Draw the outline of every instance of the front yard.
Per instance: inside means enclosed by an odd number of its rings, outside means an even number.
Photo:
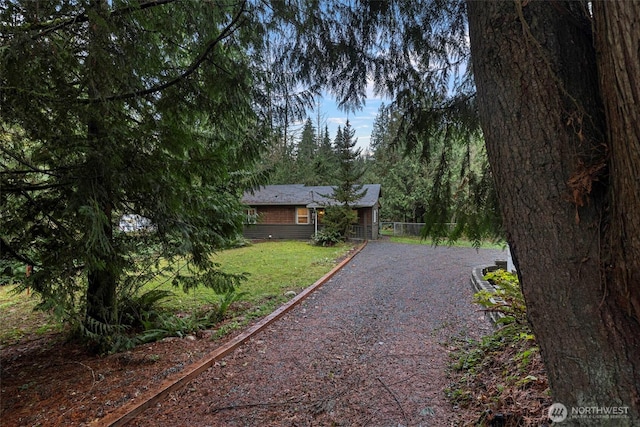
[[[337,264],[337,260],[345,256],[354,246],[346,244],[328,248],[315,246],[299,241],[272,241],[223,251],[215,255],[215,262],[219,263],[226,273],[248,273],[248,280],[238,289],[242,294],[238,305],[246,313],[239,313],[236,307],[235,314],[249,320],[266,314],[291,297],[284,295],[289,291],[297,292],[313,283]],[[0,286],[0,348],[63,331],[64,326],[51,315],[47,313],[32,311],[38,300],[34,294],[15,294],[12,286]],[[172,291],[176,296],[163,301],[163,308],[169,312],[178,313],[182,316],[188,315],[204,306],[210,306],[219,302],[220,296],[209,289],[201,288],[187,294],[179,288],[174,288],[169,282],[148,284],[146,291],[156,288]]]

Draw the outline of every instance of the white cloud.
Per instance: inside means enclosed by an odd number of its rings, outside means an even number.
[[[373,94],[373,82],[371,81],[367,87],[367,98],[366,103],[361,110],[353,112],[345,112],[339,109],[335,101],[328,96],[319,100],[320,111],[323,122],[327,125],[329,132],[329,136],[333,140],[337,132],[338,127],[344,127],[348,119],[355,132],[354,138],[357,138],[357,146],[364,150],[368,148],[370,141],[374,121],[381,103],[387,103],[387,99]],[[314,120],[314,113],[310,113],[310,117]]]
[[[343,126],[346,124],[347,118],[343,117],[330,117],[326,119],[326,120],[330,127],[332,126],[330,125]]]

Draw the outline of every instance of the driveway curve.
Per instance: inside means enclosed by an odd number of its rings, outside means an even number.
[[[451,426],[456,410],[446,399],[444,391],[448,384],[446,368],[455,338],[479,338],[492,328],[477,307],[471,303],[472,291],[469,282],[472,268],[506,257],[503,251],[496,250],[371,242],[353,260],[305,301],[208,370],[184,388],[131,421],[129,425],[150,426]]]

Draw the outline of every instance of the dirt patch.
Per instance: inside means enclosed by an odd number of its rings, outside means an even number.
[[[88,353],[86,349],[76,343],[64,341],[63,334],[53,334],[4,348],[1,353],[1,413],[2,425],[21,426],[42,426],[83,425],[112,411],[132,399],[157,387],[166,379],[177,374],[222,344],[223,340],[211,340],[212,332],[206,332],[198,337],[168,338],[158,342],[143,345],[123,353],[100,357]]]

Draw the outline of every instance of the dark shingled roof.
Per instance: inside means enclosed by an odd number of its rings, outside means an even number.
[[[335,201],[329,199],[325,196],[333,194],[333,186],[306,186],[302,184],[290,184],[288,185],[268,185],[252,192],[246,192],[242,198],[242,202],[247,205],[253,206],[260,205],[292,205],[314,207],[321,207],[335,204]],[[363,190],[367,189],[366,193],[353,207],[374,207],[378,202],[381,191],[381,184],[367,184],[363,186]]]

